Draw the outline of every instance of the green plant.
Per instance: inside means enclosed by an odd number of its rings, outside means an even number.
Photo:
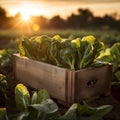
[[[19,50],[11,49],[2,49],[4,50],[0,50],[0,68],[2,68],[12,66],[12,54],[19,52],[17,51]]]
[[[0,94],[3,95],[4,99],[6,99],[7,98],[6,93],[7,92],[5,92],[8,85],[6,79],[5,81],[6,78],[7,77],[2,74],[0,74]]]
[[[88,106],[85,102],[83,105],[79,104],[76,103],[71,106],[67,112],[63,115],[62,115],[59,113],[57,104],[51,99],[47,91],[45,90],[44,89],[37,92],[34,92],[32,96],[31,97],[26,87],[22,84],[18,84],[15,89],[15,93],[16,103],[17,107],[20,112],[12,115],[7,113],[5,108],[1,108],[0,111],[0,120],[94,120],[103,120],[102,118],[109,112],[112,110],[112,106],[111,105],[107,105],[101,106],[97,108],[95,108]]]
[[[8,120],[6,119],[7,115],[6,108],[0,108],[0,120]]]
[[[40,36],[34,37],[33,37],[29,39],[27,38],[23,38],[23,39],[19,46],[20,55],[23,56],[25,56],[31,59],[40,61],[45,62],[66,68],[78,70],[79,69],[83,69],[88,67],[95,66],[95,62],[97,65],[96,59],[99,55],[101,50],[103,50],[104,46],[103,42],[98,41],[94,36],[86,36],[81,39],[82,38],[70,39],[64,39],[57,35],[53,37],[49,37],[45,35]]]
[[[114,45],[110,48],[107,48],[103,53],[102,52],[98,59],[102,61],[111,63],[113,66],[113,73],[115,77],[116,77],[119,82],[120,82],[120,71],[119,67],[120,63],[120,43],[117,43],[113,44]]]
[[[99,108],[95,108],[88,106],[85,102],[83,105],[79,104],[73,104],[69,109],[61,118],[61,120],[102,120],[102,119],[107,113],[111,111],[112,107],[110,105],[106,105],[98,107]]]

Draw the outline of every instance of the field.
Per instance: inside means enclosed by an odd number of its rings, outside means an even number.
[[[103,30],[73,30],[70,29],[66,30],[43,30],[36,32],[29,31],[25,31],[9,30],[0,30],[0,49],[8,48],[11,47],[15,48],[16,42],[20,42],[19,41],[23,35],[24,36],[30,37],[33,36],[46,35],[50,36],[59,35],[64,38],[70,38],[68,37],[73,38],[80,37],[80,38],[87,35],[94,35],[98,40],[103,41],[106,45],[110,46],[116,42],[120,42],[120,36],[119,31],[111,31],[107,30],[109,31]]]
[[[52,100],[46,90],[34,92],[36,90],[27,86],[26,88],[23,84],[18,84],[15,79],[14,77],[13,64],[14,64],[12,60],[14,59],[12,57],[13,53],[18,53],[18,46],[21,41],[23,36],[25,36],[29,38],[33,36],[47,35],[48,36],[52,37],[55,35],[59,35],[63,38],[71,38],[73,39],[78,37],[81,38],[84,36],[90,35],[94,35],[98,40],[104,42],[104,43],[106,47],[110,47],[115,43],[120,43],[120,36],[119,31],[105,30],[76,30],[68,29],[66,30],[43,30],[35,32],[31,31],[25,31],[27,32],[22,31],[12,30],[0,30],[0,120],[12,120],[17,118],[18,117],[22,120],[34,120],[41,120],[39,119],[46,120],[99,120],[119,120],[120,108],[119,110],[120,104],[120,96],[119,92],[120,88],[120,80],[119,82],[112,78],[114,84],[115,85],[111,87],[111,95],[107,97],[102,96],[94,102],[92,102],[88,105],[83,102],[84,103],[78,104],[74,104],[70,108],[63,106],[55,99]],[[88,106],[90,105],[97,107],[96,106],[99,108],[94,108]],[[31,101],[28,106],[28,101]],[[98,106],[102,106],[100,109]],[[12,119],[10,119],[6,118],[8,117]],[[104,105],[108,105],[109,106],[104,106]],[[119,60],[119,58],[116,59]],[[115,64],[116,66],[116,61]],[[23,118],[25,117],[26,119]]]

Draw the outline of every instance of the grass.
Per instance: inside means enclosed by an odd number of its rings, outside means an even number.
[[[73,37],[71,38],[82,37],[88,35],[93,35],[99,40],[103,41],[106,45],[110,46],[116,42],[120,42],[120,36],[119,31],[103,30],[76,30],[68,29],[66,30],[43,30],[35,32],[31,31],[26,31],[28,30],[23,31],[17,30],[0,30],[0,49],[5,47],[9,45],[6,44],[9,44],[12,40],[12,44],[13,44],[15,40],[16,42],[16,38],[18,42],[18,38],[19,39],[23,36],[25,36],[29,37],[41,35],[46,35],[50,36],[59,35],[64,38],[68,38],[71,37],[69,38]]]

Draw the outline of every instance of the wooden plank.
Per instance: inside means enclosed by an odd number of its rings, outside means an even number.
[[[94,99],[97,97],[99,97],[101,95],[109,95],[110,93],[111,84],[112,78],[112,70],[111,66],[110,66],[106,65],[108,66],[98,67],[100,68],[86,69],[78,71],[75,72],[75,101],[78,102],[83,100],[87,100]],[[93,81],[95,81],[95,83],[93,84],[90,83]]]
[[[23,83],[32,87],[39,90],[45,88],[43,89],[47,89],[51,96],[55,98],[59,99],[63,101],[66,101],[66,69],[58,67],[48,64],[40,62],[35,61],[24,57],[20,57],[20,56],[15,54],[14,56],[15,60],[15,75],[16,79]]]
[[[72,81],[72,77],[71,70],[67,70],[67,76],[66,81],[67,79],[66,87],[66,91],[67,95],[66,93],[67,102],[66,105],[69,106],[73,103],[72,100],[73,99],[72,92],[72,88],[73,90],[72,86],[73,88]]]

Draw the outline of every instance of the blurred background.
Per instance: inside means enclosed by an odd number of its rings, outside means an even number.
[[[30,37],[32,36],[45,34],[51,36],[58,34],[62,36],[63,37],[82,37],[85,35],[91,35],[89,34],[95,35],[96,38],[102,41],[103,41],[109,46],[116,42],[120,42],[120,37],[119,33],[120,29],[120,0],[99,0],[101,1],[95,0],[0,0],[0,49],[9,48],[17,48],[17,44],[18,44],[21,37],[22,36],[26,36]]]

